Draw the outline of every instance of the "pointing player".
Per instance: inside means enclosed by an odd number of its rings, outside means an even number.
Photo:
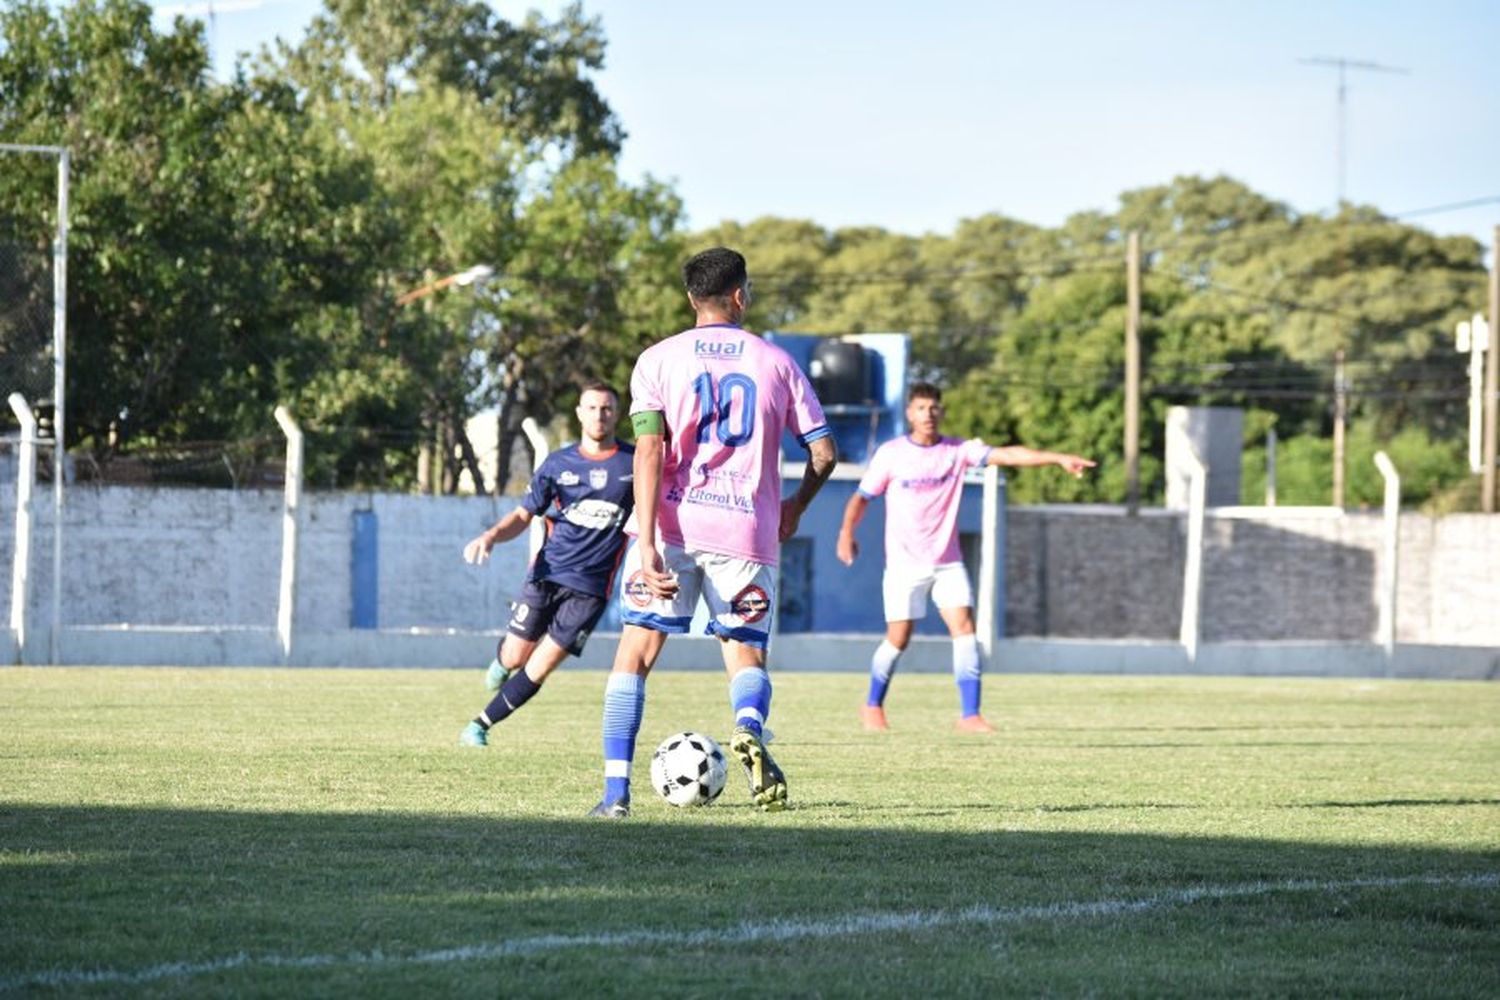
[[[809,380],[784,351],[739,327],[751,298],[744,257],[732,250],[717,247],[692,257],[682,268],[689,301],[696,315],[696,326],[650,347],[637,360],[631,380],[632,420],[635,431],[635,514],[627,530],[638,534],[626,555],[621,601],[623,630],[606,690],[603,723],[605,790],[592,815],[618,818],[629,814],[631,763],[644,706],[646,677],[670,634],[686,633],[701,594],[709,611],[708,632],[719,637],[735,719],[729,748],[747,770],[754,802],[767,812],[786,808],[787,782],[761,740],[773,693],[766,669],[766,644],[776,603],[775,570],[780,544],[794,534],[804,511],[832,472],[837,459],[835,444]],[[782,499],[779,446],[784,429],[791,429],[810,454],[795,495]]]
[[[514,602],[506,633],[486,675],[487,688],[497,692],[492,702],[460,734],[461,745],[486,746],[488,730],[533,698],[548,675],[570,654],[579,655],[605,607],[626,540],[622,528],[633,506],[632,479],[633,448],[614,439],[618,416],[618,394],[610,385],[596,380],[583,389],[576,411],[583,437],[579,443],[550,453],[536,472],[520,505],[464,548],[464,559],[473,565],[485,563],[493,546],[520,536],[535,517],[546,515],[547,538],[530,567],[524,586]]]
[[[851,566],[860,552],[854,533],[874,496],[886,496],[885,544],[886,564],[883,580],[883,600],[887,625],[886,637],[872,656],[869,695],[861,714],[865,729],[887,730],[883,702],[898,660],[910,642],[915,620],[924,617],[930,594],[953,639],[952,664],[962,707],[957,729],[988,734],[995,729],[980,713],[980,657],[975,635],[972,590],[958,545],[957,520],[964,471],[969,467],[1058,465],[1077,477],[1096,463],[1076,455],[1039,451],[1022,446],[992,447],[977,439],[965,441],[939,434],[943,411],[940,389],[929,383],[915,383],[909,390],[906,411],[909,434],[880,445],[846,507],[837,544],[838,559]]]

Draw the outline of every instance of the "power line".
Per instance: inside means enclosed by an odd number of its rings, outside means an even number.
[[[1457,211],[1490,204],[1500,203],[1500,195],[1493,195],[1464,201],[1395,213],[1390,218],[1408,218],[1431,214],[1438,214],[1453,211]]]

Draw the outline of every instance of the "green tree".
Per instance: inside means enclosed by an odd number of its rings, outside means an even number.
[[[500,406],[501,449],[497,489],[502,489],[524,417],[547,421],[589,375],[621,377],[622,358],[635,356],[645,337],[662,333],[661,260],[677,253],[678,201],[667,189],[651,180],[635,188],[620,181],[612,154],[624,135],[584,73],[602,65],[603,41],[598,25],[570,6],[553,25],[534,17],[518,27],[496,19],[483,5],[449,2],[418,8],[380,0],[334,0],[300,45],[261,62],[295,80],[326,129],[367,158],[377,180],[378,209],[395,235],[379,252],[386,266],[362,309],[361,322],[381,329],[380,349],[400,359],[400,378],[350,380],[341,368],[336,383],[348,390],[385,389],[395,412],[415,413],[418,480],[430,467],[429,489],[453,490],[461,460],[478,483],[480,472],[464,430],[467,418],[483,405]],[[425,298],[416,309],[394,305],[401,291],[482,262],[498,273],[486,288]],[[307,394],[328,399],[324,386],[314,383]]]
[[[370,176],[360,165],[319,146],[285,90],[211,84],[201,30],[180,20],[166,34],[152,30],[150,7],[127,0],[83,2],[57,10],[26,0],[0,12],[0,133],[15,141],[67,145],[72,151],[69,319],[69,441],[105,455],[118,445],[263,434],[304,312],[352,303],[371,266],[356,235],[366,226]],[[28,202],[39,194],[8,172],[0,175],[0,212],[10,218],[39,213]]]

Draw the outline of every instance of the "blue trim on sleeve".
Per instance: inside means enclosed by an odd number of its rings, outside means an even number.
[[[870,493],[861,488],[856,488],[856,493],[868,501],[876,499],[880,494]]]
[[[804,447],[811,442],[821,438],[831,436],[833,432],[830,426],[825,424],[803,435],[800,435],[797,439]]]
[[[768,633],[759,630],[742,627],[727,628],[714,621],[710,621],[705,628],[705,634],[735,640],[757,649],[765,649],[768,642]]]
[[[621,614],[621,622],[669,634],[683,634],[689,631],[691,623],[691,617],[664,616],[653,613],[646,613],[625,610]]]

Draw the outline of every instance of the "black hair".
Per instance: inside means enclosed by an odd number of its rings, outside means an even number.
[[[682,272],[687,291],[695,299],[701,300],[726,297],[736,289],[744,286],[748,279],[745,257],[738,252],[724,247],[716,247],[696,254],[683,265]]]
[[[941,389],[931,382],[920,381],[910,385],[907,396],[907,403],[913,402],[918,399],[929,399],[941,404],[942,396]]]

